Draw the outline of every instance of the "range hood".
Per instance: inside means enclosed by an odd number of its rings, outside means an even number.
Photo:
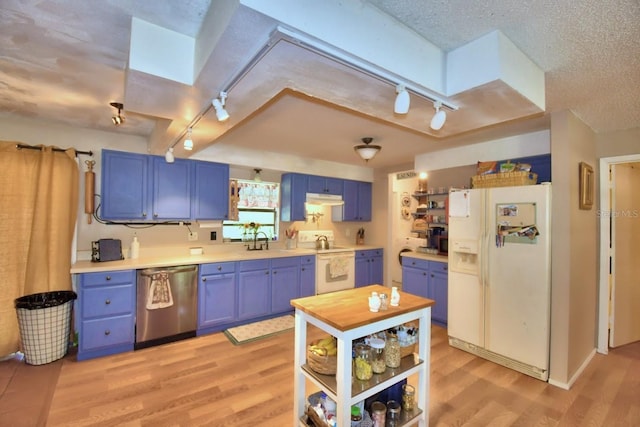
[[[344,201],[342,200],[342,196],[338,195],[325,194],[317,193],[306,193],[306,203],[314,205],[335,206],[343,205]]]

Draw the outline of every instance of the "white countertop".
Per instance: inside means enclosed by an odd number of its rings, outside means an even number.
[[[73,264],[70,271],[72,274],[136,269],[184,265],[203,264],[218,262],[236,261],[309,255],[316,255],[316,250],[299,248],[295,249],[271,248],[267,250],[250,251],[236,246],[227,250],[222,250],[218,248],[214,251],[204,248],[204,254],[198,255],[190,255],[188,249],[182,249],[172,254],[156,254],[148,257],[142,251],[140,259],[126,259],[117,261],[95,262],[87,260],[80,260]],[[380,246],[362,245],[354,246],[353,250],[361,250],[380,249]]]
[[[421,259],[440,262],[448,263],[448,258],[449,257],[435,254],[422,253],[413,251],[411,252],[405,252],[401,253],[401,256],[406,257]]]

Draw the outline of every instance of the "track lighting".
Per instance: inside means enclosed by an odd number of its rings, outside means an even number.
[[[407,114],[409,110],[410,104],[410,98],[409,94],[404,85],[398,84],[396,87],[396,91],[397,95],[395,100],[394,109],[395,114]]]
[[[112,116],[112,120],[113,124],[117,126],[123,123],[125,119],[124,118],[121,114],[121,110],[123,109],[123,103],[111,102],[110,105],[118,110],[118,114],[116,116]]]
[[[358,153],[363,160],[367,161],[371,159],[381,150],[381,146],[377,145],[369,145],[374,139],[370,137],[365,137],[360,140],[362,140],[363,144],[354,146],[354,150]]]
[[[230,117],[228,113],[224,108],[227,96],[227,93],[223,91],[224,92],[220,92],[219,98],[215,98],[212,100],[212,104],[216,112],[217,119],[221,122],[226,120]]]
[[[261,170],[262,169],[255,168],[254,171],[255,172],[254,179],[252,179],[256,182],[262,182],[261,175],[260,176]]]
[[[446,113],[444,109],[441,109],[442,105],[443,104],[439,101],[434,102],[434,107],[436,111],[430,123],[430,127],[434,130],[440,130],[445,123],[446,119]]]
[[[189,127],[187,132],[187,136],[185,140],[184,139],[183,148],[186,150],[191,151],[193,148],[192,133],[192,129],[193,128]]]
[[[173,147],[169,147],[171,148],[168,148],[165,154],[165,161],[168,163],[174,163],[175,159],[173,152],[174,151]]]

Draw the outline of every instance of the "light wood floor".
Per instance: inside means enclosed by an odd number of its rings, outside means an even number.
[[[73,355],[48,365],[34,367],[11,361],[0,362],[0,426],[243,426],[291,426],[293,401],[293,331],[263,340],[235,347],[220,333],[130,353],[76,363]],[[614,350],[607,356],[597,355],[570,391],[557,388],[448,346],[445,330],[434,325],[432,343],[430,426],[640,426],[640,342]]]

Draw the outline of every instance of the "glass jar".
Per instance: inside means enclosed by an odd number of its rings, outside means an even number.
[[[400,344],[396,335],[387,335],[386,343],[384,352],[385,356],[385,360],[386,366],[392,368],[396,368],[400,366],[401,356],[401,351]]]
[[[384,356],[385,344],[385,340],[378,338],[372,338],[369,340],[369,344],[371,347],[371,361],[372,369],[373,373],[378,374],[384,373],[386,369],[386,361]]]
[[[376,401],[371,404],[371,416],[373,423],[373,427],[385,427],[386,421],[386,406],[383,402]]]
[[[405,384],[403,385],[402,402],[402,408],[407,412],[413,411],[415,403],[415,389],[412,385]]]
[[[372,378],[373,374],[371,363],[371,347],[366,344],[357,344],[355,348],[355,375],[358,380],[366,381]]]
[[[351,408],[351,427],[360,427],[363,418],[360,409],[357,405],[353,405]]]
[[[394,400],[392,400],[387,402],[386,427],[397,427],[400,423],[400,417],[401,407],[400,403]]]

